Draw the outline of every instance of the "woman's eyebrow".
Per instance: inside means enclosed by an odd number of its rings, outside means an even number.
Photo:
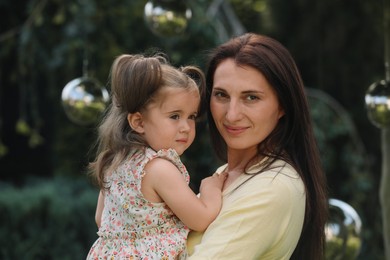
[[[265,91],[255,90],[246,90],[241,93],[246,94],[253,94],[254,93],[259,94],[263,94],[264,92]]]

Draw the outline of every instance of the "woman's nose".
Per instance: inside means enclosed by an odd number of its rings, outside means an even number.
[[[226,116],[225,115],[226,119],[230,122],[233,122],[241,119],[242,115],[240,106],[239,102],[232,100],[228,103],[227,107]]]

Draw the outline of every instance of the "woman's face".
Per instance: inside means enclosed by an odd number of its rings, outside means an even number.
[[[279,104],[275,91],[261,73],[253,68],[248,66],[237,66],[232,59],[227,59],[220,63],[217,68],[214,75],[214,82],[210,102],[210,109],[217,128],[227,145],[229,151],[238,150],[243,151],[257,149],[257,145],[263,141],[273,130],[284,113]]]

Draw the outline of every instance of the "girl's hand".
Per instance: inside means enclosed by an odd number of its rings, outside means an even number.
[[[212,176],[204,178],[201,182],[200,189],[200,193],[207,191],[205,190],[217,189],[221,192],[228,173],[224,172],[221,173],[214,173]]]

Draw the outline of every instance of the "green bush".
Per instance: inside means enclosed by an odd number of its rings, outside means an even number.
[[[96,233],[97,229],[94,220],[94,215],[98,191],[85,180],[79,180],[59,178],[48,180],[31,180],[23,187],[16,187],[4,184],[0,184],[0,224],[0,259],[85,259],[91,245],[97,237]]]

